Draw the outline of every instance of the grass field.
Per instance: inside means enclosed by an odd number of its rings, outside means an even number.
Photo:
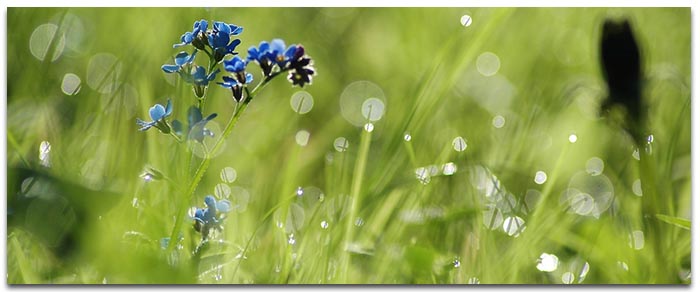
[[[690,283],[690,219],[691,213],[690,8],[68,8],[7,8],[7,280],[9,284],[155,283],[248,284],[585,284]],[[244,27],[236,52],[245,59],[249,47],[280,37],[288,44],[302,44],[316,71],[312,84],[295,88],[281,75],[259,90],[247,106],[237,107],[230,90],[218,85],[225,68],[209,85],[201,112],[219,114],[205,126],[214,136],[180,142],[154,128],[140,132],[135,119],[149,120],[149,108],[172,99],[172,119],[187,121],[188,107],[198,104],[190,84],[160,68],[182,50],[192,52],[192,45],[172,48],[199,19],[225,22]],[[630,20],[642,53],[645,100],[648,106],[647,141],[639,148],[616,120],[600,114],[600,105],[608,94],[599,59],[602,22],[607,18]],[[190,207],[205,208],[204,197],[229,200],[231,209],[205,241],[193,225]],[[259,67],[247,65],[255,86],[263,78]],[[200,51],[194,62],[207,67],[206,55]],[[240,114],[227,131],[233,112]]]

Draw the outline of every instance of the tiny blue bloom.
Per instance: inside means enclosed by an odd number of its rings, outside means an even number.
[[[207,21],[203,19],[202,20],[194,22],[193,28],[192,32],[185,32],[181,37],[181,43],[173,45],[173,49],[174,48],[186,45],[191,43],[199,36],[201,32],[206,32],[208,25]]]
[[[167,73],[171,73],[180,72],[185,65],[192,63],[196,55],[197,51],[196,49],[191,55],[184,51],[181,52],[176,55],[174,59],[175,63],[174,65],[168,64],[162,66],[162,70],[166,72]]]
[[[226,54],[238,54],[233,50],[242,42],[238,39],[231,40],[231,36],[239,34],[242,32],[243,28],[235,25],[228,24],[223,22],[218,21],[214,23],[213,29],[208,33],[208,40],[209,46],[213,49],[215,62],[220,62]]]
[[[227,200],[222,200],[218,201],[211,195],[207,195],[204,201],[207,208],[196,208],[193,218],[194,222],[194,229],[202,233],[203,239],[208,237],[210,230],[213,229],[222,230],[221,224],[224,217],[222,213],[226,213],[230,211],[230,202]]]
[[[218,115],[214,112],[205,118],[204,119],[200,109],[192,105],[188,110],[188,123],[187,138],[190,139],[195,140],[201,143],[205,136],[213,136],[213,133],[206,128],[205,127],[206,123],[215,118]],[[183,124],[177,120],[173,120],[173,130],[176,134],[181,135],[183,134]]]
[[[146,122],[142,120],[137,118],[137,125],[141,126],[140,131],[145,131],[152,127],[156,126],[163,131],[157,124],[162,121],[167,117],[171,115],[172,111],[172,104],[169,98],[165,107],[159,104],[155,104],[154,106],[149,109],[149,114],[152,120],[151,122]]]
[[[245,70],[246,66],[246,62],[242,60],[239,56],[234,56],[232,59],[224,61],[224,69],[227,71],[237,73],[242,72]]]
[[[191,74],[191,80],[188,81],[191,82],[197,85],[204,86],[208,85],[209,82],[215,79],[216,75],[216,74],[221,71],[218,69],[215,71],[207,75],[206,72],[205,68],[201,66],[197,66],[195,69],[195,72]]]

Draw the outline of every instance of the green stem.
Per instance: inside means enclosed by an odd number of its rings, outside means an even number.
[[[176,221],[171,234],[171,238],[177,238],[177,232],[181,229],[184,218],[184,213],[188,202],[190,202],[199,183],[210,164],[211,158],[211,153],[217,153],[219,149],[223,146],[223,143],[230,134],[241,115],[245,110],[250,102],[258,91],[273,78],[281,72],[276,73],[278,74],[273,74],[262,81],[251,91],[246,100],[239,105],[237,104],[226,127],[220,137],[212,148],[210,152],[205,154],[205,156],[196,170],[191,182],[186,190],[186,192],[183,196],[184,199],[176,217]],[[168,254],[174,249],[177,240],[170,240],[167,250]]]
[[[352,242],[354,235],[354,229],[353,227],[355,218],[358,212],[359,206],[361,202],[361,191],[364,174],[368,157],[371,140],[371,132],[365,131],[363,130],[361,137],[358,158],[355,165],[353,173],[353,177],[350,196],[351,196],[351,203],[350,210],[346,219],[345,234],[345,242],[346,246]],[[342,253],[342,259],[343,269],[341,273],[343,276],[343,285],[348,283],[347,279],[351,262],[350,261],[350,255],[349,251],[345,250]]]

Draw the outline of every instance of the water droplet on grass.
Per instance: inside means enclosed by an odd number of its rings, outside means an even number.
[[[446,175],[452,175],[457,172],[457,166],[456,164],[452,162],[449,162],[444,165],[443,166],[443,174]]]
[[[637,160],[641,160],[640,159],[639,149],[635,149],[632,154],[633,158]]]
[[[412,137],[409,132],[406,132],[404,135],[404,140],[407,142],[411,141]]]
[[[459,268],[461,265],[461,263],[459,259],[457,259],[453,260],[453,264],[452,262],[454,268]]]
[[[555,271],[558,267],[559,261],[558,257],[554,254],[542,253],[537,261],[537,265],[536,268],[541,271],[546,272],[551,272]]]
[[[290,101],[290,105],[293,111],[300,114],[305,114],[311,111],[314,104],[314,100],[311,94],[305,91],[298,91],[292,95]]]
[[[545,183],[547,179],[547,174],[543,171],[537,171],[535,175],[534,181],[536,184],[540,184],[540,185]]]
[[[492,76],[499,72],[500,66],[500,60],[498,56],[491,52],[483,52],[477,59],[476,65],[478,72],[484,76]]]
[[[304,193],[304,191],[302,187],[300,186],[299,186],[296,191],[296,195],[298,196],[302,196]]]
[[[609,208],[612,203],[614,196],[614,189],[611,181],[603,174],[593,176],[588,173],[582,171],[575,174],[570,180],[568,189],[564,193],[562,200],[566,200],[568,204],[579,201],[582,199],[578,194],[583,193],[589,195],[593,200],[594,205],[592,210],[586,214],[597,218],[605,211]],[[583,208],[586,204],[577,207],[581,207],[580,211],[584,211],[589,207]],[[575,211],[576,207],[571,205],[573,211]],[[577,196],[580,200],[574,200]]]
[[[502,128],[505,124],[505,118],[502,116],[498,115],[493,118],[492,123],[495,128]]]
[[[453,149],[458,152],[461,152],[467,149],[467,143],[465,139],[460,136],[454,138],[452,142]]]
[[[108,53],[98,53],[91,58],[88,64],[86,77],[86,81],[89,87],[103,94],[112,93],[118,88],[121,81],[122,63],[116,56]]]
[[[472,23],[472,20],[471,16],[467,15],[463,15],[460,19],[460,23],[465,27],[469,27]]]
[[[631,247],[636,250],[640,250],[644,248],[645,242],[644,235],[643,231],[639,230],[634,230],[630,235],[630,247]]]
[[[562,283],[567,284],[572,284],[574,281],[575,276],[570,272],[565,272],[562,276]]]
[[[43,141],[40,143],[39,150],[39,154],[40,164],[45,167],[50,167],[51,165],[50,158],[51,144],[47,141]]]
[[[640,179],[636,179],[633,183],[632,186],[632,190],[634,194],[641,197],[642,195],[643,197],[643,192]]]
[[[578,139],[577,135],[575,134],[570,134],[568,138],[569,142],[572,143],[576,143]]]
[[[349,145],[349,144],[346,138],[342,137],[339,137],[335,139],[333,144],[336,151],[340,152],[344,152],[348,149]]]
[[[38,26],[32,33],[29,40],[29,46],[31,54],[40,61],[44,61],[49,50],[53,50],[53,54],[51,58],[52,62],[57,60],[63,52],[65,45],[65,36],[63,33],[58,37],[56,36],[58,29],[57,25],[50,23],[46,23]]]
[[[237,176],[236,170],[234,168],[230,167],[226,167],[221,170],[220,177],[223,182],[228,183],[232,183],[236,180]]]
[[[579,215],[585,216],[591,213],[595,207],[595,203],[593,197],[586,193],[578,192],[570,197],[570,204],[572,211]]]
[[[425,185],[429,183],[431,177],[428,169],[424,167],[420,167],[415,170],[415,172],[416,178],[423,184]]]
[[[362,105],[362,114],[365,119],[372,122],[380,120],[382,117],[384,112],[385,106],[383,102],[380,99],[372,97],[364,101]]]
[[[360,227],[364,225],[364,221],[361,217],[357,217],[354,224],[356,225],[354,226]]]
[[[295,138],[296,143],[302,147],[307,145],[309,140],[310,134],[308,131],[304,130],[301,130],[296,133]]]
[[[327,229],[329,226],[328,222],[324,220],[324,221],[321,222],[320,225],[322,229]]]
[[[629,268],[626,262],[621,261],[617,261],[618,267],[619,267],[623,270],[625,271],[629,271]]]
[[[290,245],[294,245],[296,242],[295,237],[294,239],[294,235],[295,234],[291,233],[288,238],[288,242]]]
[[[372,132],[374,129],[374,125],[371,123],[366,123],[364,126],[364,130],[368,132]]]
[[[77,94],[80,91],[81,87],[81,80],[76,74],[70,73],[68,73],[64,75],[64,76],[61,87],[63,93],[70,96]]]
[[[521,218],[517,216],[512,216],[514,217],[508,217],[504,220],[503,224],[503,228],[504,232],[510,236],[514,237],[518,237],[521,233],[521,232],[525,230],[525,221]]]
[[[503,215],[499,209],[492,205],[488,205],[486,210],[483,211],[483,222],[486,228],[494,230],[499,228],[503,222]]]
[[[377,85],[368,81],[356,81],[347,86],[343,91],[340,97],[340,102],[341,114],[347,121],[356,126],[362,126],[366,123],[368,118],[364,115],[365,111],[365,104],[367,100],[373,98],[381,101],[383,112],[383,106],[386,105],[386,101],[383,90]],[[374,116],[377,114],[373,113],[371,114]]]
[[[591,157],[586,163],[586,171],[593,176],[601,175],[604,169],[604,164],[603,160],[597,157]]]
[[[579,275],[579,278],[578,283],[582,283],[585,278],[589,272],[590,266],[588,262],[585,262]]]

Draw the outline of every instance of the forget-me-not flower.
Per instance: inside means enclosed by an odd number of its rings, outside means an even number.
[[[137,118],[137,125],[141,126],[140,131],[146,131],[152,127],[156,127],[162,132],[166,134],[170,132],[170,128],[164,119],[171,115],[172,111],[172,104],[169,98],[165,107],[159,104],[155,104],[154,106],[149,109],[149,114],[152,120],[153,121],[147,122]]]
[[[188,110],[188,126],[187,133],[183,133],[184,128],[182,123],[178,120],[174,120],[172,126],[173,130],[176,134],[181,135],[186,134],[188,139],[196,140],[201,143],[205,136],[213,136],[214,134],[209,130],[205,127],[208,122],[215,118],[218,115],[214,112],[205,118],[204,119],[200,109],[192,105]]]
[[[218,21],[214,23],[213,28],[208,34],[208,42],[213,51],[214,58],[217,63],[221,61],[226,54],[237,54],[234,50],[241,42],[238,38],[231,41],[231,37],[240,34],[244,28],[234,25]]]
[[[196,56],[197,50],[195,50],[191,55],[184,51],[177,54],[174,59],[175,63],[174,65],[166,64],[161,67],[164,72],[169,73],[181,72],[183,67],[188,64],[191,64]]]
[[[186,45],[191,43],[194,46],[199,49],[204,49],[203,43],[201,40],[205,34],[208,26],[208,22],[203,19],[202,20],[194,22],[193,28],[193,32],[185,32],[181,37],[181,43],[173,45],[173,49],[174,48]]]
[[[306,84],[310,84],[312,80],[313,75],[315,75],[315,70],[312,66],[311,58],[305,55],[305,48],[301,45],[297,45],[294,51],[293,57],[290,60],[289,66],[290,70],[288,78],[293,85],[298,85],[302,87]]]
[[[229,212],[231,208],[230,202],[224,199],[218,201],[211,195],[207,195],[204,200],[206,207],[204,208],[197,208],[191,218],[194,220],[194,229],[202,234],[203,239],[206,239],[212,229],[222,230],[222,225],[221,227],[222,219],[225,217],[223,213]]]

